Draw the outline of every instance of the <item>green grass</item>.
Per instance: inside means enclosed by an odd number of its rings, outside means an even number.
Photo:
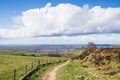
[[[74,50],[73,53],[76,54],[82,54],[82,50],[83,52],[82,48],[81,50]]]
[[[0,54],[9,55],[14,55],[27,56],[39,56],[39,54],[31,52],[19,51],[6,50],[0,50]]]
[[[91,64],[80,64],[80,61],[78,60],[74,60],[76,61],[71,62],[67,65],[63,67],[59,70],[57,74],[58,80],[120,80],[120,75],[119,77],[120,73],[112,76],[106,75],[103,73],[107,71],[96,70],[96,68],[91,65],[93,64],[89,65]],[[87,67],[88,66],[90,67]]]
[[[58,76],[58,80],[83,80],[78,78],[81,78],[81,76],[89,76],[90,74],[86,71],[80,68],[80,66],[79,61],[72,61],[74,62],[70,62],[70,63],[59,70],[57,76]]]
[[[30,68],[31,70],[31,65],[33,61],[35,66],[36,62],[36,61],[40,60],[42,63],[49,59],[51,62],[54,61],[58,60],[59,58],[50,57],[52,58],[48,57],[34,57],[26,56],[22,56],[8,55],[0,54],[0,80],[13,80],[13,70],[16,69],[17,71],[17,80],[22,76],[25,74],[25,66],[27,65],[29,70]]]
[[[0,54],[14,54],[15,52],[14,51],[6,50],[0,50]]]

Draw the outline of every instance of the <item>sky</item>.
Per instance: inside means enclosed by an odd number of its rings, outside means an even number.
[[[0,0],[0,44],[86,44],[89,42],[93,42],[99,44],[120,44],[120,1],[118,0]]]

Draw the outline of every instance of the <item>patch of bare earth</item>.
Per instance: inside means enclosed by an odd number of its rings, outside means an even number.
[[[55,67],[43,76],[42,80],[56,80],[57,79],[56,74],[57,76],[57,71],[62,67],[68,64],[70,62],[68,61]]]

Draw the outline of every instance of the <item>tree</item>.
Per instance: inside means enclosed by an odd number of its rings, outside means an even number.
[[[94,42],[88,42],[88,43],[87,47],[91,49],[92,48],[97,48],[97,47]]]

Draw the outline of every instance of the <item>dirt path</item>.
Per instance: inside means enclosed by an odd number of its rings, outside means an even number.
[[[57,79],[56,74],[59,69],[64,66],[68,64],[70,62],[68,61],[55,67],[50,71],[46,74],[44,75],[46,76],[43,76],[42,80],[56,80]]]

